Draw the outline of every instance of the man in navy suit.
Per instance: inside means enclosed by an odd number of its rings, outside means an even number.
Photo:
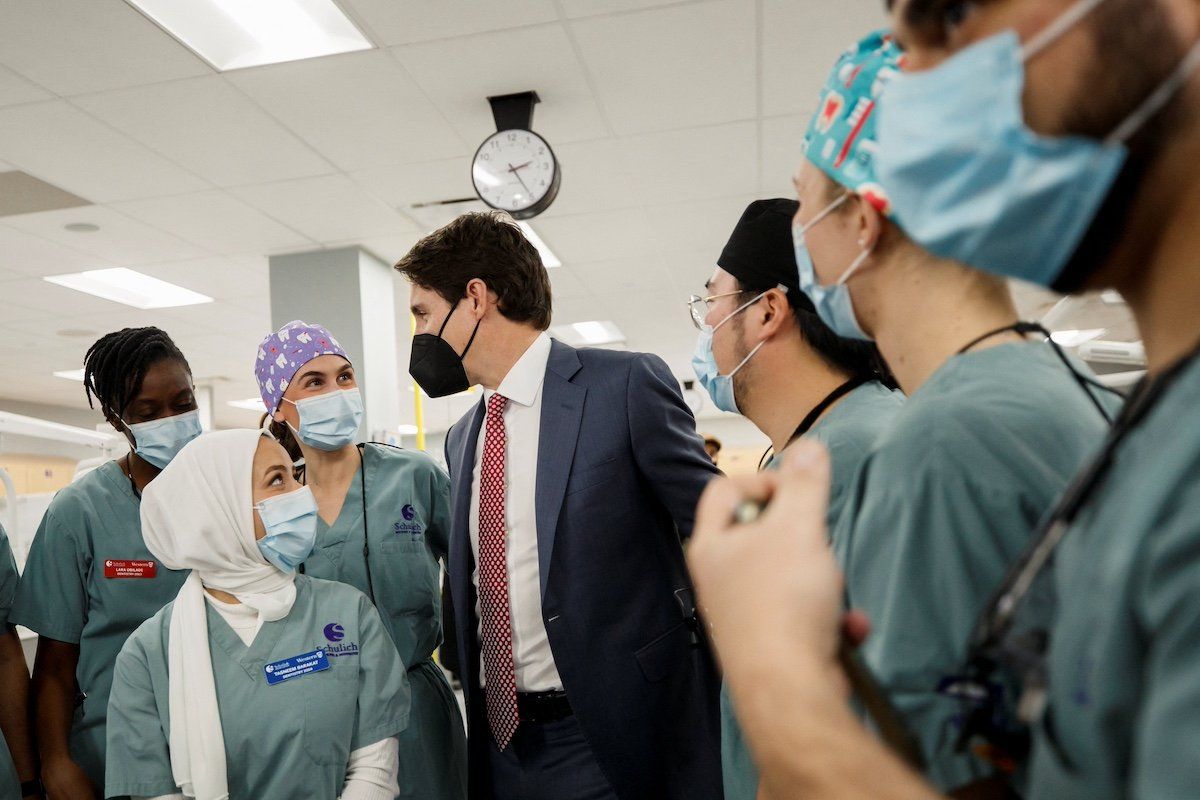
[[[721,797],[717,676],[697,621],[680,542],[691,533],[697,498],[715,472],[674,377],[656,355],[569,347],[546,336],[551,316],[551,282],[538,254],[516,226],[498,214],[467,214],[423,239],[396,266],[412,283],[411,305],[418,324],[409,371],[430,396],[445,396],[481,383],[484,397],[447,433],[446,457],[453,481],[449,574],[468,709],[470,797],[503,800],[716,800]]]

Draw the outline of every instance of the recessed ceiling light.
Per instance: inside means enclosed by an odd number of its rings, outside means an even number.
[[[264,408],[263,401],[259,397],[249,398],[250,399],[241,400],[227,401],[227,405],[237,408],[246,410],[263,412]]]
[[[525,235],[538,251],[540,255],[544,265],[547,269],[559,267],[563,264],[559,259],[532,228],[527,222],[519,221],[516,223],[521,229]]]
[[[625,341],[625,337],[616,324],[610,321],[587,321],[577,323],[554,326],[550,331],[552,336],[568,344],[586,346],[595,346],[619,343]]]
[[[78,369],[74,370],[55,371],[52,375],[62,378],[82,382],[84,379],[84,369]]]
[[[1053,341],[1063,347],[1077,347],[1082,344],[1098,338],[1106,332],[1106,329],[1098,328],[1099,329],[1067,330],[1054,331],[1051,335]]]
[[[70,223],[64,226],[64,229],[71,232],[89,233],[100,231],[100,226],[90,223],[79,222],[77,223]]]
[[[111,268],[78,273],[44,277],[45,281],[116,302],[142,309],[165,308],[200,304],[212,302],[213,298],[126,268]]]
[[[373,46],[332,0],[167,0],[127,0],[131,4],[220,71],[291,61],[369,49]]]

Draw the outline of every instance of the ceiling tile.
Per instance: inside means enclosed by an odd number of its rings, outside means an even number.
[[[700,4],[668,7],[639,13],[572,21],[571,29],[594,80],[601,104],[614,130],[620,134],[672,129],[752,118],[756,115],[755,4],[749,0],[725,0]]]
[[[657,235],[655,252],[662,253],[685,251],[691,256],[701,252],[706,255],[698,262],[706,268],[715,262],[747,205],[756,198],[752,194],[704,200],[694,200],[666,205],[647,206],[642,213]],[[707,274],[700,279],[701,283],[708,278]]]
[[[640,258],[627,258],[596,262],[574,264],[572,268],[589,291],[595,295],[622,293],[637,295],[645,293],[669,293],[674,289],[671,279],[655,258],[647,255]]]
[[[560,299],[573,298],[588,298],[592,292],[572,268],[564,266],[548,270],[552,287],[552,296],[556,304]]]
[[[231,190],[232,194],[310,238],[322,243],[392,235],[402,231],[416,231],[413,223],[373,196],[343,174],[243,187]]]
[[[238,257],[234,258],[204,258],[149,265],[139,270],[152,276],[209,296],[221,301],[232,300],[241,300],[257,297],[269,298],[269,286],[268,263],[266,257]]]
[[[4,19],[0,29],[0,62],[59,95],[72,95],[212,73],[211,69],[184,47],[129,5],[120,0],[4,0]]]
[[[803,160],[803,143],[809,120],[809,116],[795,115],[762,120],[761,193],[765,196],[795,197],[795,192],[792,181]]]
[[[887,26],[888,22],[883,3],[878,0],[839,0],[836,13],[830,13],[829,0],[763,0],[762,45],[763,72],[762,76],[763,114],[767,116],[790,114],[809,114],[816,108],[820,90],[826,82],[835,61],[843,51],[869,31]]]
[[[0,158],[41,179],[96,203],[181,193],[208,188],[209,184],[63,101],[0,108]]]
[[[104,266],[135,266],[149,262],[175,260],[196,257],[205,254],[200,248],[106,207],[90,206],[9,217],[8,224],[12,227],[82,252],[92,256]],[[64,225],[78,222],[97,224],[101,230],[93,232],[73,232],[65,230]]]
[[[221,77],[213,76],[75,98],[74,102],[88,112],[187,169],[219,186],[241,185],[329,173],[332,166]]]
[[[19,274],[23,277],[36,277],[82,270],[102,266],[95,257],[4,225],[0,225],[0,268]]]
[[[348,171],[469,154],[468,149],[401,67],[384,52],[370,51],[234,72],[226,77],[341,169]]]
[[[81,315],[105,313],[120,309],[135,310],[128,306],[44,281],[38,278],[28,278],[5,283],[3,295],[0,299],[0,318],[7,320],[29,319],[60,314]],[[15,311],[12,306],[24,307],[22,311]]]
[[[584,263],[642,256],[653,249],[656,242],[655,232],[638,208],[567,216],[538,218],[537,229],[543,238],[565,264],[571,266]]]
[[[215,253],[225,255],[263,254],[313,246],[314,242],[223,192],[217,190],[152,200],[124,202],[112,205],[115,209]]]
[[[487,96],[536,90],[541,102],[535,106],[533,127],[555,147],[556,142],[598,138],[609,134],[587,83],[587,78],[563,27],[556,24],[439,41],[394,48],[393,53],[468,145],[476,145],[496,130]]]
[[[377,42],[390,45],[462,36],[486,31],[497,30],[553,21],[557,16],[552,0],[506,0],[502,2],[480,2],[476,0],[439,0],[435,3],[424,0],[345,0],[345,4],[366,26]]]
[[[672,5],[683,5],[696,2],[699,0],[560,0],[560,5],[565,15],[570,18],[577,18],[632,11]]]
[[[0,106],[6,106],[38,101],[54,99],[54,95],[37,86],[13,72],[0,67]]]
[[[413,232],[394,236],[376,237],[329,243],[330,248],[349,246],[358,246],[389,266],[393,266],[397,261],[407,253],[423,234],[422,232],[414,231]]]
[[[684,200],[750,194],[757,191],[757,128],[752,121],[724,125],[563,145],[557,149],[563,172],[561,190],[552,209],[557,214],[573,214],[594,210],[677,202]]]
[[[463,198],[473,198],[475,194],[470,177],[470,160],[468,156],[460,156],[455,158],[410,164],[383,166],[351,173],[350,177],[393,207],[406,208],[413,204]]]

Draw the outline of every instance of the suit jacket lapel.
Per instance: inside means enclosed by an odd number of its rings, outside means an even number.
[[[452,503],[452,530],[450,545],[451,574],[460,576],[462,586],[469,587],[471,582],[472,564],[469,528],[471,491],[475,458],[479,434],[484,417],[484,407],[482,399],[466,422],[465,428],[456,448],[447,455],[451,460],[453,498]]]
[[[541,596],[545,597],[559,514],[561,510],[572,464],[583,412],[586,388],[572,383],[571,379],[581,367],[577,352],[572,348],[555,340],[552,346],[543,388],[539,438],[535,501]]]

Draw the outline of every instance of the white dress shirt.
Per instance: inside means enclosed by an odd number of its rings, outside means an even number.
[[[496,390],[485,390],[484,403],[497,391],[509,400],[503,415],[507,437],[505,475],[506,553],[516,686],[519,692],[537,692],[562,689],[563,685],[554,662],[543,620],[535,500],[543,385],[551,348],[550,336],[542,332],[512,367]],[[469,529],[472,551],[477,563],[471,580],[478,590],[480,472],[487,424],[486,415],[477,440],[472,478]],[[481,607],[477,600],[476,615],[481,619]],[[482,637],[482,624],[477,632]]]

